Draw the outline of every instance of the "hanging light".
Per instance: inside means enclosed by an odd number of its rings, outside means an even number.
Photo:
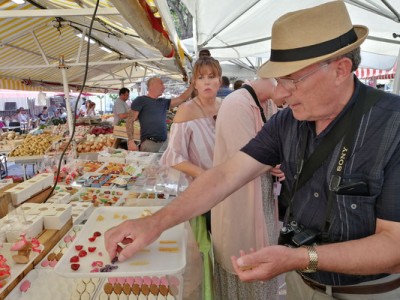
[[[23,4],[26,2],[23,0],[13,0],[11,1],[17,4]]]

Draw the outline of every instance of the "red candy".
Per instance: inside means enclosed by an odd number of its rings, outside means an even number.
[[[75,249],[78,251],[82,250],[83,248],[83,246],[81,245],[75,245]]]
[[[71,264],[71,269],[75,271],[77,271],[79,269],[80,265],[81,264]]]
[[[96,237],[94,236],[87,239],[91,242],[94,242],[96,239]]]
[[[71,263],[75,263],[79,262],[79,256],[74,256],[72,257],[71,257],[70,261]]]
[[[102,235],[101,234],[99,231],[95,231],[97,232],[94,232],[93,236],[97,237]]]
[[[80,256],[78,257],[84,257],[88,254],[87,253],[85,250],[81,250],[78,255]]]
[[[94,252],[96,249],[96,247],[88,247],[88,251],[90,252]]]

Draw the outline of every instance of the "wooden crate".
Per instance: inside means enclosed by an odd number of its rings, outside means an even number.
[[[2,218],[8,214],[8,208],[9,204],[12,201],[11,196],[7,191],[9,189],[17,185],[19,183],[13,183],[1,189],[0,190],[0,218]]]
[[[118,126],[114,125],[113,130],[113,135],[117,138],[121,138],[126,139],[128,138],[125,126]],[[138,121],[135,121],[134,124],[134,139],[136,140],[140,140],[140,125]]]
[[[113,130],[113,135],[118,138],[122,137],[123,138],[127,138],[128,136],[127,137],[126,127],[124,126],[118,126],[114,125]]]
[[[40,263],[43,258],[47,256],[50,251],[73,226],[72,218],[59,230],[44,230],[37,238],[44,247],[40,254],[34,259],[33,263],[27,265],[23,272],[11,282],[7,288],[0,294],[0,299],[4,299],[18,284],[36,265]]]

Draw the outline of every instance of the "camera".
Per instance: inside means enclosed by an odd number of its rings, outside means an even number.
[[[291,247],[299,247],[305,245],[312,245],[316,243],[320,240],[321,235],[319,231],[312,229],[307,229],[303,226],[299,224],[295,221],[292,221],[287,224],[281,229],[278,241],[278,245],[283,245]]]

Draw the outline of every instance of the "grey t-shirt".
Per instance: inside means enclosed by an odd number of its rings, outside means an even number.
[[[114,120],[113,124],[117,126],[121,119],[117,116],[120,114],[126,113],[129,112],[130,109],[127,103],[119,98],[115,100],[114,106],[113,108]]]

